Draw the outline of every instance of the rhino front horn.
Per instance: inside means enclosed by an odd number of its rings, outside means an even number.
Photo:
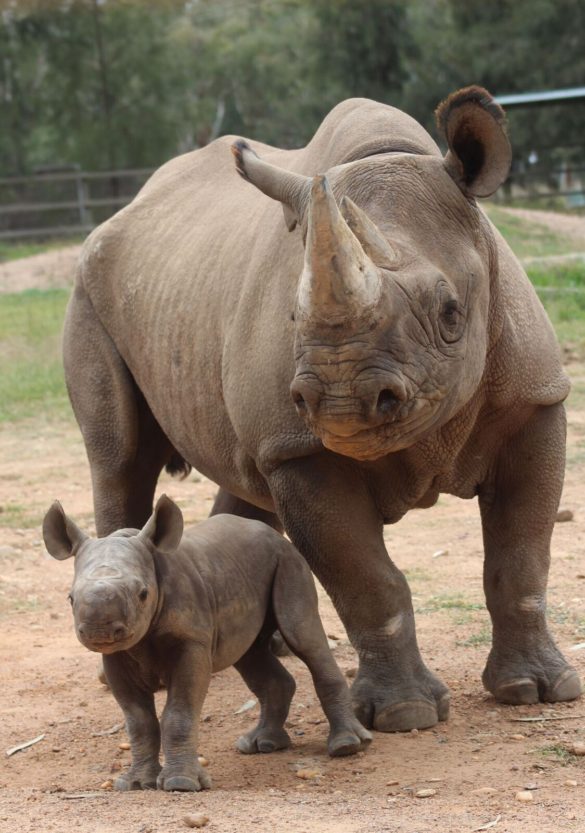
[[[326,176],[315,176],[312,183],[303,274],[299,285],[298,310],[304,318],[319,319],[336,325],[362,315],[377,304],[381,289],[379,271],[366,253],[340,212]]]

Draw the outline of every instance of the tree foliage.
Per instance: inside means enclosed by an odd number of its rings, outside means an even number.
[[[366,96],[401,106],[431,128],[434,106],[455,88],[477,82],[497,94],[584,85],[585,72],[585,0],[378,0],[51,0],[3,2],[0,15],[0,172],[4,175],[27,172],[45,166],[76,164],[88,169],[154,166],[175,154],[204,144],[222,133],[237,133],[284,146],[298,146],[308,139],[322,117],[337,101],[350,96]],[[523,157],[534,148],[554,147],[557,154],[584,154],[585,103],[523,111],[510,117],[516,153]]]

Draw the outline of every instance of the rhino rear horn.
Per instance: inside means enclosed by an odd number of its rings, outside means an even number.
[[[154,547],[162,552],[171,553],[179,546],[183,532],[183,517],[181,511],[175,502],[163,494],[158,500],[153,513],[138,535],[141,540],[150,542]]]
[[[87,537],[65,513],[60,502],[55,501],[45,516],[42,527],[43,538],[47,550],[51,556],[58,560],[64,560],[76,554]]]
[[[398,254],[384,236],[377,226],[362,209],[357,206],[346,194],[342,199],[340,205],[341,212],[349,227],[360,242],[365,252],[378,267],[390,270],[398,269]]]
[[[507,135],[504,111],[486,90],[480,87],[472,86],[457,91],[440,104],[436,111],[437,124],[440,131],[446,138],[449,148],[445,158],[445,167],[450,175],[465,194],[474,197],[487,197],[494,193],[508,176],[512,157],[510,144]]]
[[[231,151],[235,158],[237,172],[244,179],[252,184],[263,193],[282,204],[286,224],[289,231],[293,230],[303,217],[310,197],[311,178],[291,172],[268,163],[261,159],[245,140],[240,139],[232,144]]]

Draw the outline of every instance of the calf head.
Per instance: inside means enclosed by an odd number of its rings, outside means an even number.
[[[436,117],[450,147],[445,157],[390,152],[341,165],[311,179],[264,163],[242,140],[233,146],[238,172],[260,190],[283,203],[289,229],[300,223],[305,241],[304,263],[298,285],[294,315],[296,372],[290,390],[297,412],[328,449],[362,460],[374,459],[412,445],[447,422],[470,400],[482,380],[490,340],[491,288],[497,254],[490,226],[477,208],[473,197],[490,195],[507,176],[511,157],[501,109],[486,91],[473,86],[454,94],[439,107]]]
[[[73,611],[76,633],[81,643],[90,650],[106,654],[129,649],[145,636],[159,608],[160,600],[153,551],[172,552],[179,544],[183,529],[183,520],[180,510],[173,501],[163,495],[158,501],[153,514],[141,531],[121,530],[101,539],[92,539],[85,535],[65,513],[59,501],[54,503],[44,518],[43,527],[44,542],[49,553],[58,560],[75,557],[74,581],[69,596]]]

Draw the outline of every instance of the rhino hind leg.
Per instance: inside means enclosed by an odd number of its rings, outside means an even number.
[[[290,747],[290,738],[284,727],[296,686],[293,678],[269,649],[269,634],[264,631],[244,656],[234,665],[250,689],[258,699],[261,709],[260,719],[254,729],[239,738],[235,747],[244,754],[268,753]]]
[[[493,627],[493,644],[483,675],[484,686],[501,702],[515,705],[576,699],[582,692],[581,681],[575,669],[566,662],[548,630],[546,619],[546,592],[550,555],[550,542],[563,483],[565,436],[565,419],[563,405],[538,408],[524,427],[502,451],[493,481],[479,493],[485,548],[484,587]]]
[[[99,320],[86,293],[77,286],[68,309],[63,338],[64,362],[67,385],[73,409],[83,435],[91,471],[97,532],[100,537],[124,527],[141,528],[150,516],[157,481],[163,466],[177,464],[177,453],[162,431],[111,338]]]

